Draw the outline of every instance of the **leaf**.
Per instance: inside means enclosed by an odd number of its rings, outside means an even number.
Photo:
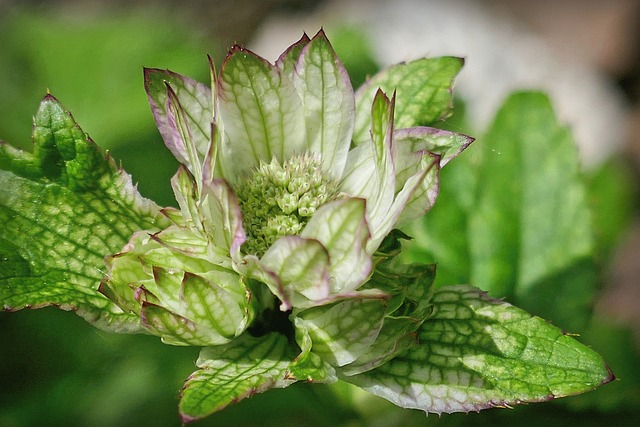
[[[447,117],[450,111],[452,104],[451,88],[453,80],[462,67],[464,61],[460,58],[450,57],[425,58],[406,63],[402,63],[385,69],[364,83],[356,92],[356,121],[353,139],[353,144],[358,145],[368,140],[369,119],[368,115],[369,107],[372,103],[378,88],[388,94],[396,92],[396,105],[394,119],[396,129],[430,125]]]
[[[0,143],[0,268],[0,300],[5,310],[15,310],[53,305],[68,310],[76,310],[79,315],[103,328],[119,330],[138,330],[137,319],[126,314],[96,290],[105,273],[104,257],[121,249],[136,230],[156,230],[169,224],[154,203],[140,196],[128,175],[118,170],[110,159],[103,157],[98,148],[79,127],[71,116],[53,96],[47,94],[36,113],[33,138],[35,145],[33,154],[17,151],[5,143]]]
[[[156,286],[146,286],[158,297],[158,301],[147,301],[161,306],[143,304],[142,324],[163,337],[163,341],[183,345],[198,345],[203,346],[225,344],[243,331],[249,321],[244,309],[244,301],[237,301],[234,295],[216,283],[195,274],[165,270],[154,266],[153,271]]]
[[[390,208],[394,202],[395,184],[395,172],[393,162],[393,155],[392,138],[394,126],[393,117],[395,98],[389,99],[382,90],[378,90],[371,106],[369,119],[370,127],[369,140],[350,151],[341,184],[341,189],[352,196],[366,199],[367,216],[372,235],[367,248],[370,252],[374,250],[390,230],[394,221],[389,223],[388,219],[394,212]]]
[[[527,402],[538,402],[588,391],[613,380],[613,375],[597,353],[548,323],[504,302],[492,299],[480,290],[465,285],[446,287],[436,290],[433,297],[434,313],[422,326],[418,332],[419,346],[411,348],[375,370],[344,379],[372,393],[385,398],[402,407],[419,409],[434,413],[466,412]]]
[[[363,283],[371,271],[372,263],[370,256],[366,253],[366,243],[370,236],[370,232],[365,217],[365,203],[364,199],[346,198],[327,203],[319,208],[304,228],[300,236],[307,239],[316,239],[323,245],[329,254],[330,264],[331,286],[330,294],[335,295],[351,292]]]
[[[405,129],[399,129],[394,132],[394,141],[399,150],[415,153],[424,150],[437,154],[440,158],[440,167],[444,166],[451,160],[457,156],[474,141],[474,138],[464,134],[452,132],[430,127],[421,126]]]
[[[350,364],[340,369],[341,375],[352,376],[375,368],[390,360],[402,351],[417,344],[418,340],[415,333],[432,312],[431,298],[432,286],[435,275],[435,265],[401,264],[394,258],[377,266],[372,277],[365,286],[378,288],[393,296],[391,301],[387,303],[384,323],[375,341],[369,349]]]
[[[211,137],[211,124],[213,117],[211,94],[210,88],[192,79],[167,70],[144,68],[144,75],[145,90],[157,125],[167,147],[182,164],[189,165],[193,171],[193,157],[204,159],[208,151]],[[189,153],[183,137],[174,126],[170,125],[171,105],[180,106],[180,111],[185,113],[186,117],[182,121],[185,133],[188,133],[195,148],[196,153]],[[172,102],[168,102],[171,92],[174,98]],[[177,114],[173,113],[174,121]]]
[[[519,306],[547,318],[568,329],[579,330],[584,328],[596,283],[590,215],[583,178],[580,173],[578,153],[567,128],[559,124],[547,96],[534,92],[519,92],[508,98],[498,113],[486,136],[474,144],[473,153],[465,156],[445,168],[441,196],[433,211],[410,231],[418,248],[414,259],[436,261],[446,274],[448,283],[472,283],[495,296],[508,298]],[[447,283],[438,278],[437,284]]]
[[[383,324],[385,309],[385,301],[381,299],[348,299],[331,305],[316,307],[304,310],[296,314],[294,322],[298,334],[308,334],[312,342],[312,351],[333,366],[343,366],[354,361],[371,347],[378,335]]]
[[[301,101],[291,80],[283,72],[252,52],[235,45],[229,53],[223,64],[218,82],[219,86],[219,114],[224,125],[224,133],[229,137],[223,141],[218,154],[222,156],[221,160],[229,163],[230,172],[225,171],[225,176],[234,182],[240,173],[259,165],[260,161],[269,162],[275,157],[281,163],[293,154],[305,152],[307,147],[304,124],[304,115]]]
[[[405,181],[402,189],[397,195],[392,208],[395,214],[389,219],[392,219],[390,226],[395,227],[401,227],[412,221],[425,215],[434,205],[439,192],[440,175],[440,160],[437,155],[427,152],[419,157],[420,161],[408,167],[414,170],[414,174]],[[404,164],[405,167],[409,165]]]
[[[298,380],[305,381],[309,381],[327,383],[335,383],[338,379],[334,368],[317,354],[312,351],[313,342],[308,330],[301,328],[295,328],[295,335],[296,341],[301,350],[300,354],[296,357],[289,367],[290,375]]]
[[[303,105],[305,116],[306,133],[309,151],[321,154],[323,168],[329,178],[337,180],[341,177],[347,157],[353,131],[355,116],[355,104],[353,90],[347,73],[326,37],[322,29],[304,48],[297,63],[293,80]]]
[[[200,212],[201,219],[204,229],[215,247],[232,256],[239,257],[240,246],[246,239],[246,235],[242,225],[242,215],[237,197],[226,181],[217,179],[205,184],[202,192]]]
[[[285,289],[291,296],[293,306],[300,307],[307,303],[326,298],[329,294],[329,254],[322,244],[316,240],[304,239],[298,236],[286,236],[276,241],[267,251],[261,259],[261,263],[278,277]]]
[[[293,80],[296,64],[304,47],[310,42],[308,34],[304,33],[300,40],[288,47],[279,57],[275,62],[275,66],[281,70],[285,76]]]
[[[179,408],[182,421],[188,423],[207,416],[245,398],[272,388],[284,388],[296,381],[288,376],[287,369],[295,354],[289,346],[285,337],[276,333],[272,333],[261,337],[255,338],[245,334],[232,341],[228,345],[204,348],[196,363],[199,369],[188,378],[182,391]]]
[[[198,152],[198,147],[191,128],[188,116],[189,112],[183,108],[177,95],[168,83],[167,85],[166,116],[168,128],[172,134],[174,143],[181,151],[179,159],[191,172],[196,178],[198,183],[202,182],[203,173],[202,172],[202,163],[201,156]]]
[[[395,222],[394,227],[401,227],[422,216],[434,206],[440,187],[440,169],[469,146],[474,139],[466,135],[455,133],[433,128],[421,126],[413,128],[396,130],[393,135],[396,152],[395,160],[396,176],[396,191],[400,191],[396,199],[406,199],[402,212]],[[419,177],[420,187],[412,190],[411,181],[415,179]]]
[[[587,256],[591,253],[590,218],[585,199],[585,190],[579,176],[579,166],[576,149],[567,128],[559,127],[547,97],[537,94],[513,95],[500,110],[485,140],[495,142],[491,147],[496,154],[485,156],[477,178],[485,184],[479,191],[475,215],[471,218],[472,256],[477,259],[482,256],[486,261],[476,263],[472,277],[474,283],[483,284],[502,282],[502,278],[514,273],[509,266],[518,261],[516,293],[525,292],[548,273],[559,270],[567,264],[567,260]],[[514,239],[521,240],[519,246],[503,244]]]

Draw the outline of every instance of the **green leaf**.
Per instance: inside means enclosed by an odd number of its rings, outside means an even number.
[[[439,192],[439,188],[440,180],[439,176],[440,172],[439,160],[438,156],[430,153],[425,153],[416,164],[411,166],[415,173],[406,180],[402,189],[397,195],[392,208],[395,212],[391,222],[387,227],[400,227],[416,219],[421,217],[431,209],[434,205]]]
[[[166,116],[168,128],[173,133],[173,142],[181,151],[180,156],[186,158],[186,162],[180,159],[183,163],[191,172],[197,180],[198,183],[202,182],[202,163],[201,156],[198,152],[198,148],[189,123],[189,112],[183,108],[177,95],[173,89],[167,83],[167,91],[168,97],[166,102],[167,116]]]
[[[450,282],[471,283],[499,297],[506,297],[522,308],[551,319],[564,328],[578,330],[584,328],[596,282],[590,216],[584,183],[580,173],[578,153],[567,128],[559,124],[547,96],[534,92],[520,92],[508,98],[498,113],[487,135],[474,144],[473,153],[461,162],[454,162],[444,170],[442,194],[433,211],[410,231],[418,248],[414,259],[437,261]],[[447,283],[438,278],[438,284]]]
[[[281,300],[280,311],[287,311],[294,307],[310,307],[325,303],[330,294],[330,255],[325,247],[316,239],[306,239],[299,236],[286,236],[275,241],[260,260],[254,256],[244,256],[241,267],[241,274],[263,283],[269,287],[271,293]]]
[[[127,315],[96,290],[105,273],[104,256],[120,251],[135,231],[144,229],[155,230],[168,224],[155,204],[139,195],[129,176],[115,168],[113,162],[103,156],[97,147],[80,128],[69,114],[53,96],[47,94],[35,116],[34,139],[34,154],[19,152],[3,142],[0,146],[0,274],[0,300],[5,310],[17,310],[27,307],[39,307],[54,305],[69,310],[76,310],[78,314],[102,327],[119,330],[135,330],[139,328],[136,318]]]
[[[261,263],[278,277],[287,293],[291,294],[292,306],[301,307],[326,298],[329,294],[329,283],[330,279],[329,270],[329,253],[318,240],[304,239],[297,236],[287,236],[278,240],[270,247],[262,258]]]
[[[390,230],[394,223],[389,223],[390,209],[394,202],[395,184],[395,172],[393,162],[392,138],[393,132],[393,115],[395,99],[389,99],[382,90],[377,90],[371,106],[369,119],[370,129],[368,141],[350,151],[341,185],[341,189],[352,196],[366,199],[367,216],[371,230],[372,237],[368,245],[368,250],[374,250]]]
[[[284,336],[274,333],[257,338],[245,334],[224,346],[210,347],[203,349],[196,363],[199,369],[192,374],[186,382],[182,392],[179,408],[182,421],[188,423],[207,416],[235,402],[272,388],[284,388],[296,381],[288,376],[288,367],[295,355]]]
[[[317,354],[312,351],[313,342],[308,330],[301,328],[295,330],[296,341],[299,346],[301,351],[289,367],[290,374],[297,380],[327,383],[335,383],[337,379],[335,368],[325,361]]]
[[[451,160],[457,156],[474,141],[474,138],[464,134],[452,132],[436,128],[422,126],[405,129],[399,129],[394,132],[394,141],[399,151],[415,153],[424,150],[437,154],[440,158],[440,166],[443,167]],[[402,156],[402,154],[397,155]]]
[[[397,199],[401,200],[405,199],[403,210],[393,226],[400,227],[422,216],[434,206],[440,187],[440,169],[465,149],[474,139],[466,135],[450,132],[428,127],[416,127],[407,129],[399,129],[394,132],[394,146],[396,150],[395,160],[396,182]],[[419,188],[415,188],[415,184],[411,184],[418,177]]]
[[[494,154],[486,154],[478,173],[478,180],[484,184],[478,191],[476,208],[470,224],[471,254],[476,260],[471,281],[483,287],[492,283],[517,282],[516,293],[526,293],[541,279],[550,272],[559,271],[567,265],[567,261],[590,255],[592,250],[591,224],[586,202],[584,185],[580,179],[577,151],[568,129],[559,125],[547,97],[540,94],[517,94],[508,99],[499,112],[486,138]],[[520,266],[516,272],[511,266],[516,263]]]
[[[245,311],[245,306],[237,301],[234,295],[215,282],[194,274],[174,271],[168,271],[155,266],[153,272],[156,286],[147,285],[148,290],[158,296],[158,301],[149,301],[156,304],[161,303],[163,307],[169,310],[165,314],[160,312],[161,307],[148,307],[143,305],[142,322],[145,327],[149,326],[165,339],[166,334],[176,339],[178,345],[212,345],[225,344],[243,331],[248,322]],[[153,309],[158,315],[155,320],[170,319],[176,320],[175,324],[152,323],[150,316]]]
[[[388,94],[396,92],[395,126],[399,129],[431,124],[448,117],[452,104],[451,88],[453,80],[463,65],[463,59],[452,57],[441,57],[439,58],[425,58],[406,63],[402,63],[385,69],[364,83],[356,92],[356,120],[353,143],[358,145],[368,140],[369,120],[368,111],[378,88]]]
[[[294,323],[298,334],[308,334],[312,342],[312,351],[317,354],[325,361],[334,366],[343,366],[354,361],[371,347],[378,335],[383,324],[386,302],[381,299],[348,299],[331,305],[311,308],[297,313],[294,319]]]
[[[171,345],[182,346],[200,346],[222,344],[229,341],[217,333],[199,325],[193,321],[178,314],[170,311],[159,305],[145,301],[142,301],[140,319],[144,327],[154,335],[160,336],[163,343]]]
[[[533,316],[504,302],[492,299],[480,290],[467,286],[450,286],[436,290],[432,300],[434,312],[418,331],[419,346],[411,348],[375,370],[344,379],[372,393],[383,397],[402,407],[419,409],[435,413],[466,412],[527,402],[545,401],[590,390],[613,380],[613,375],[597,353],[542,319]]]
[[[275,66],[281,70],[285,76],[292,80],[293,80],[296,65],[303,49],[310,41],[309,36],[304,32],[300,40],[288,47],[279,57],[275,62]]]
[[[364,199],[346,198],[327,203],[318,209],[301,233],[301,237],[308,239],[316,239],[325,247],[329,255],[330,264],[331,286],[331,295],[337,295],[351,292],[363,283],[371,271],[372,263],[370,256],[366,253],[366,242],[371,237],[365,217],[365,203]]]
[[[239,257],[240,246],[246,239],[245,231],[242,226],[242,215],[237,197],[226,181],[217,179],[205,184],[201,196],[200,205],[200,215],[203,227],[213,246],[229,255]]]
[[[435,275],[435,265],[401,264],[394,258],[377,266],[372,277],[365,286],[380,289],[392,295],[392,299],[386,305],[386,316],[382,327],[375,341],[369,349],[350,364],[340,369],[340,374],[350,376],[371,370],[390,360],[402,351],[417,344],[418,340],[415,332],[432,312],[431,298],[432,286]]]
[[[213,117],[211,95],[210,88],[192,79],[167,70],[144,68],[144,75],[145,88],[154,118],[167,147],[182,164],[189,166],[192,171],[195,166],[194,160],[204,159],[209,148],[211,137],[211,124]],[[181,120],[182,134],[175,123],[177,118]],[[171,112],[171,105],[181,113]],[[187,133],[190,137],[188,142],[184,139]],[[190,148],[187,143],[194,144]],[[173,124],[170,122],[173,115]],[[174,98],[170,103],[170,97]],[[182,114],[187,115],[183,119]]]
[[[353,90],[347,73],[326,37],[322,29],[303,49],[296,67],[293,81],[302,101],[305,115],[305,122],[309,151],[321,154],[322,166],[330,179],[340,179],[345,165],[353,131],[355,106]]]
[[[307,148],[302,104],[292,81],[279,70],[260,57],[249,51],[238,46],[233,46],[223,64],[219,80],[219,111],[225,134],[228,139],[223,140],[219,153],[224,164],[230,168],[229,174],[225,170],[225,176],[234,182],[240,173],[258,165],[260,161],[270,162],[274,156],[281,163],[292,154],[305,152]]]

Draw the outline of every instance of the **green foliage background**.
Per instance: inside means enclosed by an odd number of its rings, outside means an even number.
[[[19,147],[30,148],[31,117],[47,88],[73,112],[76,119],[100,146],[107,149],[139,183],[141,193],[163,205],[174,204],[168,182],[177,166],[154,127],[142,83],[142,66],[165,68],[205,81],[209,80],[205,54],[210,52],[218,64],[224,48],[185,27],[160,12],[144,11],[85,18],[24,10],[7,13],[0,20],[0,137]],[[561,305],[545,304],[551,289],[542,285],[533,292],[518,290],[518,280],[506,278],[502,288],[490,291],[575,332],[582,332],[581,340],[599,351],[620,379],[592,393],[545,404],[476,413],[425,418],[421,412],[404,410],[343,384],[332,386],[299,384],[254,397],[201,421],[194,425],[275,426],[378,426],[443,425],[450,426],[543,425],[625,425],[640,421],[640,357],[631,332],[591,314],[591,308],[616,245],[638,210],[638,193],[631,171],[620,159],[614,159],[588,175],[577,172],[572,185],[588,185],[584,200],[592,210],[593,249],[572,258],[555,279],[576,284],[565,288]],[[108,334],[88,326],[81,318],[54,308],[0,314],[0,426],[54,425],[131,426],[137,425],[178,426],[177,396],[183,380],[192,372],[199,349],[165,346],[155,337]],[[439,283],[473,282],[473,246],[475,218],[483,197],[509,203],[499,192],[504,167],[487,160],[508,146],[499,147],[505,127],[496,122],[460,159],[443,169],[441,195],[433,213],[407,231],[417,237],[409,246],[412,259],[439,261]],[[377,69],[367,42],[356,29],[342,28],[328,34],[356,86]],[[462,104],[446,127],[474,135],[483,135],[465,124]],[[433,229],[446,231],[447,239],[432,233]],[[501,228],[507,242],[516,236]],[[524,131],[522,138],[535,138]],[[488,180],[494,187],[482,187]]]

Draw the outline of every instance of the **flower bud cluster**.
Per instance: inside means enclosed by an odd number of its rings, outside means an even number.
[[[328,179],[323,174],[320,160],[316,157],[309,155],[291,157],[282,164],[274,157],[269,164],[262,162],[256,170],[241,181],[236,190],[243,215],[243,223],[248,238],[243,248],[244,252],[260,256],[279,238],[289,235],[296,235],[300,233],[309,219],[320,206],[335,199],[338,194],[338,183]]]

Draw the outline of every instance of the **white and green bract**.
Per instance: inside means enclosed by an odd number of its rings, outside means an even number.
[[[102,328],[122,332],[146,331],[161,337],[166,344],[203,346],[195,371],[186,382],[181,395],[180,414],[184,423],[201,418],[255,393],[301,381],[330,382],[342,379],[402,406],[437,413],[473,410],[548,399],[587,391],[612,380],[613,375],[596,353],[543,320],[467,286],[433,288],[434,265],[399,263],[403,233],[396,229],[429,211],[438,193],[439,169],[471,143],[472,137],[427,127],[450,114],[452,81],[463,64],[458,57],[427,58],[390,67],[368,80],[355,94],[345,71],[322,30],[311,39],[305,35],[271,64],[245,48],[232,47],[217,75],[213,66],[211,87],[169,71],[145,69],[145,87],[163,140],[182,165],[171,182],[179,208],[160,208],[139,196],[129,177],[104,156],[56,99],[47,94],[35,117],[33,156],[0,142],[0,301],[6,310],[53,305],[74,310]]]
[[[376,250],[390,231],[424,214],[433,204],[437,193],[439,167],[473,141],[470,137],[424,127],[394,129],[395,92],[390,98],[376,86],[365,86],[355,97],[348,75],[322,31],[311,40],[305,36],[281,55],[274,65],[242,47],[232,47],[217,77],[213,68],[211,88],[168,71],[146,70],[145,80],[151,106],[166,144],[182,165],[172,182],[180,210],[164,210],[174,224],[158,233],[138,233],[122,252],[108,258],[109,276],[100,289],[125,310],[139,315],[144,326],[170,344],[215,345],[226,343],[245,332],[276,299],[282,312],[290,311],[299,334],[311,334],[315,347],[322,348],[331,364],[343,365],[353,361],[373,344],[387,314],[384,301],[392,296],[376,287],[361,288],[371,278]],[[363,330],[355,340],[341,335],[340,320],[331,316],[335,312],[343,312]],[[462,63],[457,57],[443,60],[450,70],[447,87]],[[369,137],[354,139],[354,129],[367,128]],[[440,115],[445,114],[451,100],[446,99]],[[310,309],[324,320],[319,326]],[[344,339],[349,341],[348,347],[334,345]],[[428,88],[437,94],[439,86]]]

